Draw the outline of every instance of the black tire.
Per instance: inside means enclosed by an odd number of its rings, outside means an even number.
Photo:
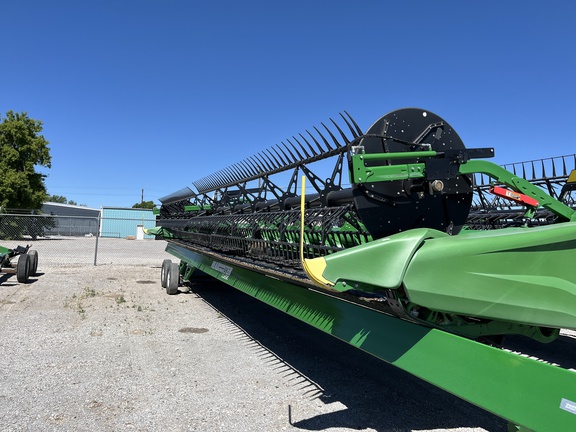
[[[171,263],[168,267],[166,282],[166,291],[168,295],[173,295],[178,293],[179,279],[180,278],[179,265],[175,263]]]
[[[167,283],[167,277],[168,269],[169,267],[172,263],[170,259],[165,259],[162,264],[161,271],[161,286],[166,289]]]
[[[29,250],[28,254],[30,261],[29,265],[30,267],[29,275],[33,276],[36,275],[37,271],[38,263],[38,252],[35,250]]]
[[[19,257],[16,268],[17,281],[20,283],[26,283],[28,279],[30,270],[30,259],[28,254],[21,254]]]

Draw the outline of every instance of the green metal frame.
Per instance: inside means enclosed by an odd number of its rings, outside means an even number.
[[[410,179],[426,177],[425,163],[416,163],[388,165],[367,166],[367,162],[383,162],[391,160],[421,159],[439,157],[439,153],[434,151],[423,151],[417,152],[384,153],[372,154],[357,153],[352,155],[351,183],[357,184]],[[576,211],[547,194],[543,190],[524,179],[513,174],[501,167],[491,162],[483,160],[469,160],[458,165],[458,170],[460,174],[484,173],[496,181],[513,188],[517,191],[537,200],[541,206],[551,211],[555,214],[568,221],[576,221]]]
[[[304,322],[348,343],[515,424],[534,431],[557,430],[576,430],[576,372],[527,358],[436,329],[424,327],[365,307],[314,289],[274,278],[242,266],[238,262],[216,258],[169,241],[166,250],[181,260],[181,273],[186,280],[197,269]]]

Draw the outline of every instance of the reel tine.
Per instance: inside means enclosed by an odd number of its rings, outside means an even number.
[[[346,124],[352,134],[354,140],[360,136],[356,133],[356,131],[350,123],[342,113],[339,113],[340,116]]]
[[[209,186],[211,189],[215,189],[216,187],[215,176],[211,176],[211,178],[209,180]]]
[[[532,171],[532,180],[535,180],[536,176],[535,171],[534,161],[531,161]]]
[[[234,181],[234,177],[230,174],[230,167],[225,168],[218,173],[220,173],[218,181],[219,181],[220,185],[233,181]]]
[[[306,131],[320,151],[322,153],[324,153],[328,150],[323,149],[319,142],[316,139],[307,129]],[[301,136],[303,135],[301,134],[300,134]],[[304,136],[303,139],[305,139]]]
[[[301,161],[305,159],[300,153],[296,147],[288,140],[287,140],[290,144],[298,156],[300,158],[296,160],[295,163]]]
[[[316,156],[321,155],[324,153],[321,149],[319,152],[318,152],[306,138],[300,133],[299,134],[299,135],[309,147],[311,150]]]
[[[344,112],[348,117],[356,129],[358,136],[359,136],[363,135],[363,131],[361,129],[350,115],[346,110]]]
[[[205,177],[205,185],[207,188],[211,188],[213,187],[212,180],[213,174],[209,175],[211,176]]]
[[[307,157],[302,159],[309,159],[311,157],[303,146],[299,143],[301,149],[306,156]],[[287,140],[290,144],[294,146],[294,145],[288,138]]]
[[[330,120],[336,128],[340,134],[345,143],[348,143],[349,141],[347,137],[334,120],[330,118]]]
[[[250,156],[250,162],[252,162],[252,168],[254,171],[253,175],[258,175],[262,174],[265,170],[262,167],[262,163],[257,159],[253,156]]]
[[[210,189],[214,189],[215,187],[214,175],[211,175],[208,179],[208,181],[207,182]]]
[[[267,160],[271,170],[278,168],[275,164],[274,166],[274,161],[270,156],[266,154],[266,150],[263,151],[259,153],[263,156],[261,157],[265,158]]]
[[[276,146],[271,147],[271,148],[278,157],[283,166],[289,165],[288,164],[286,161],[285,162],[281,155],[275,147]]]
[[[286,148],[286,149],[290,155],[292,159],[291,158],[291,163],[295,163],[299,160],[298,159],[292,152],[288,146],[283,142],[280,143]]]
[[[243,160],[238,163],[238,165],[239,171],[243,178],[246,178],[251,176],[250,164],[249,166],[246,161],[247,160]]]
[[[542,178],[546,178],[545,169],[544,159],[541,160],[542,174]]]
[[[262,162],[266,168],[266,169],[270,171],[274,169],[273,168],[269,163],[268,159],[265,157],[260,153],[258,153],[257,156]]]
[[[245,177],[249,177],[253,175],[257,171],[252,160],[248,158],[240,162],[240,163],[244,169],[245,175],[244,173]]]
[[[248,157],[241,162],[241,164],[244,168],[245,174],[246,172],[246,177],[252,176],[256,173],[254,172],[259,172],[259,171],[252,157]]]
[[[240,178],[239,174],[237,170],[237,163],[227,167],[228,168],[224,170],[224,176],[225,180],[234,182],[238,181]]]
[[[250,171],[252,175],[259,175],[266,171],[267,171],[265,167],[259,159],[254,155],[252,155],[247,161],[247,165],[249,161],[250,163],[251,171]]]
[[[555,178],[556,176],[556,172],[555,159],[551,159],[552,163],[552,177]]]
[[[223,184],[229,182],[236,182],[236,179],[234,175],[234,171],[231,170],[231,167],[227,167],[229,168],[223,170],[221,176],[221,183]]]
[[[233,181],[240,181],[243,177],[240,167],[238,163],[236,163],[230,167],[229,174],[230,172],[230,177],[232,177]]]
[[[256,166],[261,170],[259,171],[266,171],[270,170],[270,168],[267,164],[265,160],[263,159],[259,153],[252,156],[253,160],[256,162]]]
[[[220,187],[229,180],[226,179],[226,175],[224,171],[225,170],[222,170],[218,172],[218,173],[214,178],[214,187]]]
[[[324,123],[321,123],[322,125],[326,130],[329,134],[337,148],[342,147],[341,143],[340,145],[339,143],[335,137],[332,133],[327,127]]]
[[[244,167],[238,162],[233,165],[235,174],[238,178],[238,180],[246,177],[246,173],[244,171]]]
[[[324,143],[329,150],[334,150],[337,148],[332,147],[326,139],[318,129],[319,128],[314,127],[314,128],[319,135],[322,139]]]
[[[562,156],[563,173],[563,176],[567,176],[567,172],[566,161],[564,156]]]
[[[304,140],[308,146],[311,151],[312,155],[317,156],[319,155],[310,144],[307,140]],[[293,135],[293,139],[304,149],[307,148],[294,136]]]
[[[226,180],[233,182],[238,182],[241,178],[238,174],[236,166],[238,164],[235,164],[228,168],[226,172],[227,176],[226,175]]]
[[[283,165],[278,161],[274,155],[269,149],[264,150],[270,155],[271,159],[276,165],[274,167],[275,169]]]
[[[278,172],[299,166],[300,164],[333,156],[335,151],[343,148],[350,143],[350,139],[345,135],[349,131],[355,139],[362,135],[362,131],[348,112],[344,111],[338,114],[347,126],[340,127],[332,118],[330,120],[344,141],[343,145],[325,124],[321,123],[326,132],[320,132],[319,127],[313,127],[318,135],[312,134],[309,129],[304,133],[300,133],[252,156],[194,182],[195,187],[203,193],[209,190],[215,190],[222,187],[227,187],[236,183]],[[323,134],[327,132],[329,137]]]
[[[522,163],[522,176],[525,180],[527,178],[526,176],[525,165],[526,164]]]

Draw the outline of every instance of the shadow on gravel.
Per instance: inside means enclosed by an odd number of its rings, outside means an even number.
[[[318,398],[326,404],[339,402],[347,408],[340,406],[337,411],[306,418],[300,417],[297,408],[287,407],[292,425],[303,430],[318,431],[333,428],[365,429],[370,428],[382,432],[456,428],[483,428],[489,431],[507,431],[506,422],[405,372],[377,359],[232,288],[210,278],[198,278],[192,285],[192,291],[220,313],[229,318],[237,328],[240,335],[245,335],[268,351],[266,357],[271,358],[272,366],[276,367],[275,362],[284,363],[285,367],[277,367],[291,385],[299,386],[305,398],[313,399]]]
[[[0,276],[0,286],[4,286],[6,287],[20,285],[30,285],[38,281],[38,277],[42,276],[44,273],[38,273],[33,277],[28,278],[27,282],[23,283],[18,282],[15,274],[5,273]]]

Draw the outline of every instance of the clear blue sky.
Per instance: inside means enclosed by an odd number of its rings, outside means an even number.
[[[365,131],[381,115],[401,107],[421,107],[439,114],[453,126],[468,147],[494,146],[497,164],[576,153],[576,1],[387,1],[299,0],[287,1],[97,0],[0,0],[0,112],[23,111],[44,122],[44,134],[51,144],[52,168],[46,171],[48,192],[97,208],[101,206],[131,206],[142,198],[154,201],[197,180],[347,110]]]

